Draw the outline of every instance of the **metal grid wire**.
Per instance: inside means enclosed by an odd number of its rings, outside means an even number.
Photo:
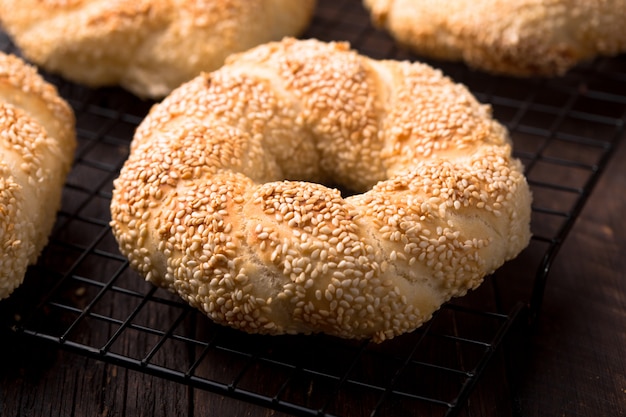
[[[273,337],[248,335],[215,325],[174,296],[143,281],[128,266],[126,259],[120,255],[108,225],[112,183],[128,154],[128,146],[135,128],[152,105],[116,88],[92,90],[49,76],[76,111],[79,143],[75,164],[65,187],[62,207],[52,237],[38,264],[29,271],[25,283],[2,306],[0,322],[23,335],[49,341],[58,346],[122,366],[292,414],[324,416],[457,415],[505,337],[527,312],[536,317],[552,262],[623,133],[626,111],[626,58],[601,59],[570,72],[566,77],[550,80],[495,77],[468,69],[462,65],[426,61],[467,86],[481,101],[492,104],[495,116],[510,129],[517,156],[523,160],[534,196],[532,244],[515,260],[508,263],[475,292],[446,305],[419,330],[381,344],[340,340],[322,335]],[[417,59],[397,47],[387,35],[374,29],[359,1],[320,1],[312,26],[304,36],[327,40],[347,40],[360,52],[375,58]],[[15,50],[5,35],[0,41],[3,51]]]

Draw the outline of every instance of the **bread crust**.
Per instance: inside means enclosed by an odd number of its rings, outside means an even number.
[[[73,159],[73,154],[76,144],[74,128],[74,115],[71,108],[58,94],[55,88],[38,75],[35,69],[14,56],[0,53],[0,299],[8,297],[22,282],[28,266],[35,263],[41,251],[47,242],[60,205],[62,188]]]
[[[468,90],[425,64],[372,60],[349,49],[348,44],[286,39],[230,57],[222,69],[201,75],[180,87],[153,108],[135,132],[129,157],[114,184],[111,206],[113,232],[124,255],[146,279],[172,291],[219,323],[253,333],[281,334],[322,332],[345,338],[371,338],[378,343],[419,327],[441,304],[478,286],[485,276],[516,255],[528,244],[531,198],[520,161],[513,158],[506,129],[492,118],[489,106],[478,103]],[[339,191],[317,181],[333,182],[360,193],[344,198]]]
[[[48,71],[60,74],[70,80],[94,87],[120,85],[140,97],[161,98],[173,89],[201,72],[217,69],[230,53],[242,51],[260,43],[280,39],[284,36],[297,36],[308,26],[316,0],[57,0],[56,0],[0,0],[0,19],[5,29],[13,38],[25,57]]]
[[[517,76],[555,76],[563,74],[579,63],[600,56],[611,56],[626,52],[626,26],[623,22],[626,9],[626,0],[456,0],[443,2],[435,0],[364,0],[364,4],[371,13],[374,24],[378,27],[386,30],[400,43],[423,56],[441,60],[462,61],[474,68],[498,74]]]

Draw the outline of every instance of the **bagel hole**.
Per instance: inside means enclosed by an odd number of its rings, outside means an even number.
[[[363,193],[365,191],[360,191],[337,182],[330,180],[332,181],[325,181],[321,184],[327,187],[333,189],[337,189],[340,193],[343,198],[349,197],[354,195]]]

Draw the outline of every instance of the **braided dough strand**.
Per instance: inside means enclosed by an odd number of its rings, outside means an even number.
[[[285,36],[297,36],[309,25],[316,0],[41,0],[0,0],[0,18],[4,28],[12,37],[27,58],[48,71],[60,74],[70,80],[92,86],[120,85],[141,97],[160,98],[182,83],[196,76],[202,71],[209,71],[219,68],[230,53],[243,51],[262,42],[278,40]]]
[[[27,65],[17,57],[0,52],[0,299],[8,297],[22,282],[28,266],[36,261],[46,243],[56,217],[56,212],[60,205],[62,187],[73,160],[73,154],[76,143],[74,128],[74,115],[68,104],[60,98],[55,88],[43,80],[33,67]]]
[[[379,342],[417,328],[444,302],[478,286],[486,275],[517,254],[529,243],[530,194],[519,162],[511,157],[511,146],[505,129],[491,118],[489,107],[478,103],[466,89],[424,64],[373,60],[351,51],[347,44],[286,39],[231,57],[222,69],[200,76],[180,87],[154,108],[137,129],[128,160],[115,183],[111,206],[113,231],[130,264],[149,280],[176,293],[217,322],[253,333],[283,334],[323,332],[345,338],[371,338]],[[332,183],[360,193],[344,198],[339,191],[320,183]]]
[[[600,56],[613,56],[626,51],[626,26],[623,21],[626,11],[626,0],[451,0],[443,2],[436,0],[363,0],[376,26],[387,30],[397,41],[424,56],[442,60],[463,61],[470,66],[494,73],[518,76],[553,76],[562,74],[578,63]]]

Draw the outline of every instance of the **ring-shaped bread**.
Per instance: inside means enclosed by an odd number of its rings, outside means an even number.
[[[506,129],[492,118],[489,106],[478,103],[468,90],[425,64],[374,60],[350,50],[348,44],[287,39],[232,56],[220,70],[202,75],[180,87],[153,108],[136,131],[129,157],[114,184],[111,206],[113,231],[123,253],[145,278],[176,293],[219,323],[249,332],[274,334],[323,332],[345,338],[371,338],[378,342],[417,328],[446,301],[479,286],[485,276],[516,255],[528,244],[531,197],[520,161],[513,158]],[[361,193],[344,198],[339,190],[321,184],[334,184]]]
[[[229,54],[244,51],[261,43],[280,40],[285,36],[297,36],[308,26],[317,0],[42,0],[0,0],[0,20],[4,29],[11,35],[25,57],[47,71],[59,74],[72,81],[95,87],[119,85],[141,97],[161,98],[182,83],[191,79],[203,71],[211,71],[220,67]]]
[[[494,73],[518,76],[550,76],[561,75],[577,64],[601,56],[612,56],[626,52],[626,26],[623,21],[626,14],[626,0],[376,0],[363,0],[376,26],[386,29],[399,42],[422,56],[442,60],[463,61],[472,67]]]
[[[72,163],[76,144],[74,114],[70,106],[59,95],[55,87],[44,80],[35,69],[16,56],[0,53],[0,299],[6,298],[23,282],[28,266],[35,263],[47,242],[60,206],[63,185]]]

